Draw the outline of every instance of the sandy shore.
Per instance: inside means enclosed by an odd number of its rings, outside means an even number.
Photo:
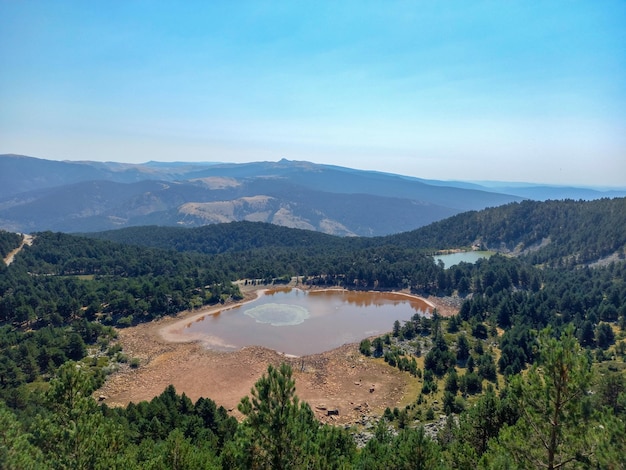
[[[243,300],[229,305],[217,305],[206,307],[193,311],[186,311],[182,312],[176,317],[178,321],[162,326],[159,330],[160,336],[166,341],[174,343],[182,343],[199,341],[209,347],[212,344],[223,345],[223,343],[219,338],[213,337],[208,337],[203,334],[193,334],[184,332],[191,324],[207,316],[253,302],[270,290],[266,288],[248,289],[248,290]]]
[[[366,358],[359,353],[357,344],[349,344],[328,352],[297,358],[289,357],[263,347],[248,347],[232,352],[222,352],[209,349],[208,345],[219,343],[219,338],[208,338],[203,335],[194,336],[184,332],[186,326],[204,316],[255,300],[266,288],[242,287],[244,301],[188,312],[182,312],[177,316],[138,326],[119,330],[119,341],[128,357],[140,359],[141,365],[136,369],[124,366],[110,377],[105,384],[95,395],[103,395],[110,406],[122,405],[143,400],[149,400],[163,391],[169,384],[173,384],[179,393],[183,392],[194,401],[201,397],[209,397],[238,416],[236,408],[241,398],[248,394],[256,381],[265,373],[269,364],[278,365],[283,361],[292,364],[298,397],[309,403],[320,420],[345,424],[357,422],[363,415],[381,414],[386,407],[404,406],[415,399],[420,388],[419,380],[388,366],[380,359]],[[456,313],[444,303],[439,306],[436,298],[423,299],[444,314]],[[339,416],[328,416],[327,409],[339,409]]]

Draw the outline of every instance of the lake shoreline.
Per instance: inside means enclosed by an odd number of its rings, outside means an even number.
[[[139,360],[139,367],[133,368],[128,364],[120,364],[118,370],[109,376],[102,387],[93,393],[95,397],[103,396],[108,406],[123,406],[152,398],[162,393],[168,385],[173,385],[179,394],[185,393],[193,402],[201,397],[209,398],[225,408],[234,416],[241,419],[236,406],[267,370],[268,365],[278,366],[285,362],[291,365],[296,383],[296,392],[300,399],[310,404],[319,421],[340,425],[355,425],[365,415],[381,415],[386,407],[402,407],[410,404],[420,386],[419,380],[379,360],[365,357],[359,351],[358,343],[347,344],[323,353],[293,358],[264,347],[250,346],[230,352],[217,351],[206,347],[200,338],[190,338],[181,331],[190,321],[226,308],[238,307],[264,294],[269,286],[246,286],[241,290],[245,297],[240,301],[183,312],[175,317],[165,317],[156,321],[118,330],[118,341],[127,357]],[[397,292],[407,296],[418,297],[433,305],[444,316],[454,315],[459,311],[449,299],[430,296],[425,299],[407,292]],[[328,417],[324,409],[339,409],[341,415]],[[303,287],[295,285],[275,287]],[[315,287],[306,290],[323,290]]]
[[[166,325],[159,329],[159,335],[165,341],[173,343],[185,343],[198,342],[208,349],[226,350],[230,349],[234,350],[242,348],[224,342],[221,338],[203,333],[192,333],[184,331],[194,322],[200,321],[206,317],[217,313],[231,310],[253,302],[257,300],[268,292],[278,291],[282,288],[287,289],[299,289],[303,291],[330,292],[328,291],[348,292],[352,290],[338,287],[326,288],[306,288],[296,285],[283,285],[274,287],[260,286],[255,286],[256,288],[248,289],[241,301],[235,301],[227,305],[222,304],[203,307],[196,310],[187,310],[179,313],[176,317],[176,321]],[[364,292],[379,293],[392,293],[410,299],[418,300],[428,305],[431,311],[438,307],[433,302],[421,296],[401,291],[383,291],[369,290]],[[389,325],[390,330],[393,325]]]

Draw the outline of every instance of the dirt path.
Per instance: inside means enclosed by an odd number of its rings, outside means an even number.
[[[356,423],[365,415],[381,414],[386,407],[404,406],[415,399],[420,387],[418,380],[387,365],[381,360],[366,358],[359,353],[357,344],[349,344],[328,352],[299,358],[288,357],[263,347],[249,347],[233,352],[221,352],[208,349],[200,337],[194,338],[182,333],[185,326],[196,318],[225,308],[221,306],[194,312],[184,312],[175,318],[169,318],[131,328],[119,330],[119,340],[129,357],[140,359],[141,365],[136,370],[126,366],[110,377],[102,388],[96,392],[96,396],[103,395],[110,406],[122,405],[143,400],[149,400],[163,391],[166,386],[173,384],[179,394],[183,392],[194,401],[202,396],[210,398],[238,416],[237,405],[242,397],[249,394],[254,384],[266,371],[269,364],[278,365],[282,362],[290,363],[294,371],[297,396],[310,404],[320,420],[340,424]],[[255,300],[257,294],[256,290],[247,290],[245,301]],[[328,416],[328,410],[338,410],[338,415]]]
[[[22,250],[25,245],[31,246],[33,242],[34,238],[32,235],[27,234],[23,234],[22,242],[21,242],[20,246],[10,252],[4,259],[5,264],[8,266],[13,262],[16,255]]]

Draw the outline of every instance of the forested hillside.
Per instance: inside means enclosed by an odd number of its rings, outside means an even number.
[[[626,264],[624,260],[626,205],[625,199],[591,201],[527,202],[460,215],[413,232],[381,238],[342,238],[258,223],[243,222],[191,229],[147,227],[98,234],[113,241],[47,232],[37,233],[32,246],[25,246],[12,264],[0,271],[0,468],[416,468],[622,468],[626,447]],[[369,289],[402,289],[459,300],[460,314],[447,319],[437,315],[389,325],[390,334],[360,343],[363,355],[378,357],[420,379],[421,389],[407,408],[386,410],[364,443],[353,438],[365,430],[336,428],[316,422],[308,405],[297,400],[289,367],[271,368],[238,407],[245,419],[239,424],[207,397],[194,403],[170,387],[154,400],[116,409],[99,406],[91,394],[121,362],[139,366],[113,340],[117,329],[203,305],[238,299],[241,294],[232,281],[245,278],[260,282],[279,282],[297,275],[306,284]],[[445,269],[426,254],[437,250],[468,247],[476,243],[505,251],[473,264],[464,263]],[[1,250],[11,251],[22,237],[0,231]],[[432,440],[421,425],[441,422],[440,415],[449,417]],[[605,265],[590,264],[613,254]]]
[[[626,198],[589,201],[549,201],[543,202],[525,201],[488,209],[463,213],[414,231],[389,237],[388,242],[402,246],[415,246],[442,249],[454,247],[468,247],[479,243],[483,248],[527,255],[531,264],[547,263],[554,265],[574,266],[595,261],[623,249],[626,245]]]
[[[137,227],[84,235],[130,244],[215,254],[273,247],[289,247],[312,252],[345,250],[386,246],[424,250],[428,252],[454,248],[469,248],[474,245],[519,256],[527,256],[530,264],[547,264],[568,267],[586,264],[620,252],[624,254],[626,243],[626,197],[591,201],[525,201],[483,210],[466,212],[409,232],[383,237],[342,239],[305,230],[292,230],[282,227],[250,222],[235,222],[188,229],[165,227]]]
[[[258,222],[244,222],[209,225],[195,228],[151,226],[147,227],[133,227],[117,230],[84,234],[84,236],[128,244],[177,250],[182,252],[191,251],[207,254],[214,254],[272,248],[293,248],[320,255],[321,251],[353,250],[371,244],[370,239],[357,237],[343,238],[308,230],[294,229]]]
[[[0,259],[4,259],[11,251],[18,247],[22,239],[21,235],[15,233],[0,231]]]
[[[98,347],[106,353],[108,341],[116,335],[111,326],[121,327],[175,313],[187,308],[239,297],[239,291],[207,258],[169,251],[148,249],[97,241],[56,233],[40,233],[31,247],[26,246],[10,267],[4,269],[0,278],[0,341],[2,353],[0,360],[0,395],[10,403],[20,403],[28,389],[19,388],[24,384],[35,382],[51,374],[68,359],[79,360],[84,358],[89,348]],[[103,367],[107,361],[103,358],[98,364]]]
[[[311,283],[367,288],[386,288],[427,287],[431,279],[435,279],[437,268],[430,257],[422,250],[409,247],[399,248],[385,242],[386,238],[376,239],[351,237],[345,238],[305,230],[293,229],[257,222],[234,222],[189,229],[162,227],[149,227],[133,228],[87,235],[131,244],[154,247],[172,247],[183,252],[198,252],[213,256],[211,261],[232,279],[239,278],[263,279],[288,278],[298,275],[307,277]]]

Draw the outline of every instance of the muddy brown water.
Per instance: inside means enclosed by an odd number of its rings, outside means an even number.
[[[187,325],[183,334],[201,335],[202,341],[210,348],[224,351],[235,350],[248,346],[263,346],[285,354],[300,356],[324,352],[348,343],[358,342],[365,338],[389,332],[395,320],[402,322],[411,319],[416,313],[427,315],[432,307],[424,300],[399,293],[389,293],[335,290],[315,291],[306,291],[295,288],[267,290],[255,301],[209,314]]]

